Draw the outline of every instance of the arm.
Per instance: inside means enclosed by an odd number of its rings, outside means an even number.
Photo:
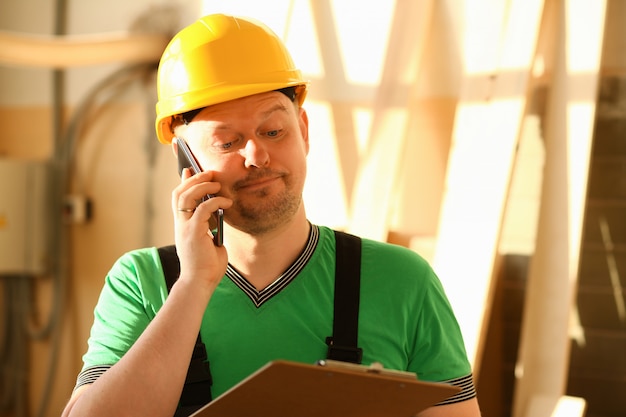
[[[227,262],[226,248],[214,246],[208,230],[208,219],[220,203],[222,208],[229,207],[228,200],[215,198],[202,203],[194,213],[181,212],[175,209],[184,205],[184,199],[199,199],[200,195],[218,191],[206,179],[190,179],[187,173],[182,184],[173,192],[172,201],[175,218],[177,248],[181,263],[181,274],[162,307],[129,350],[117,362],[92,384],[81,387],[74,392],[63,413],[63,417],[90,416],[131,416],[144,415],[169,417],[174,414],[182,389],[204,311],[215,289],[223,276]]]
[[[197,286],[192,286],[182,279],[175,284],[170,295],[161,310],[132,347],[119,361],[92,384],[80,387],[73,394],[62,416],[91,416],[96,417],[101,415],[132,416],[142,415],[159,416],[171,416],[176,408],[185,379],[187,370],[200,325],[201,318],[212,291],[199,291]]]
[[[447,298],[442,284],[432,269],[428,265],[424,279],[424,284],[420,292],[421,298],[415,303],[420,309],[415,315],[419,318],[417,327],[419,331],[412,357],[413,371],[417,373],[419,379],[442,382],[461,388],[460,392],[436,405],[425,410],[417,416],[422,417],[437,417],[441,416],[460,417],[480,417],[480,410],[474,386],[474,381],[464,345],[461,331],[451,306]]]
[[[480,417],[481,415],[477,399],[473,398],[468,400],[456,403],[431,407],[418,414],[417,417]]]

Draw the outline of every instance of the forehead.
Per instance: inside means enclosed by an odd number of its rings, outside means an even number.
[[[265,119],[276,113],[291,114],[295,114],[294,104],[283,94],[279,92],[273,91],[253,95],[210,106],[202,110],[194,119],[194,121],[222,121],[239,118],[252,119]]]

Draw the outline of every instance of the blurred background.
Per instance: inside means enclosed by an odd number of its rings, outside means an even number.
[[[154,130],[155,70],[162,51],[173,34],[206,13],[223,12],[258,18],[283,38],[311,85],[305,107],[309,113],[311,145],[305,200],[310,221],[415,249],[433,264],[459,318],[476,379],[483,416],[564,416],[623,417],[626,413],[626,319],[626,3],[622,0],[391,0],[379,3],[350,0],[133,0],[0,0],[0,249],[0,417],[59,416],[73,388],[93,318],[92,312],[108,269],[125,250],[173,243],[170,192],[179,180],[170,147],[158,144]]]

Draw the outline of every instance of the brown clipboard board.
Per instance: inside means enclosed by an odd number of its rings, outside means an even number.
[[[382,372],[363,366],[320,366],[280,360],[270,362],[253,374],[193,414],[192,417],[369,417],[412,417],[423,410],[459,392],[461,388],[442,383],[425,382],[390,372]]]

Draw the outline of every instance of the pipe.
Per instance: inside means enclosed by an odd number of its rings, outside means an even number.
[[[6,64],[14,66],[24,66],[54,68],[64,68],[93,65],[114,62],[138,63],[143,62],[158,62],[162,53],[170,39],[162,34],[113,33],[105,34],[75,35],[59,35],[55,36],[26,34],[4,31],[0,31],[0,64]]]

